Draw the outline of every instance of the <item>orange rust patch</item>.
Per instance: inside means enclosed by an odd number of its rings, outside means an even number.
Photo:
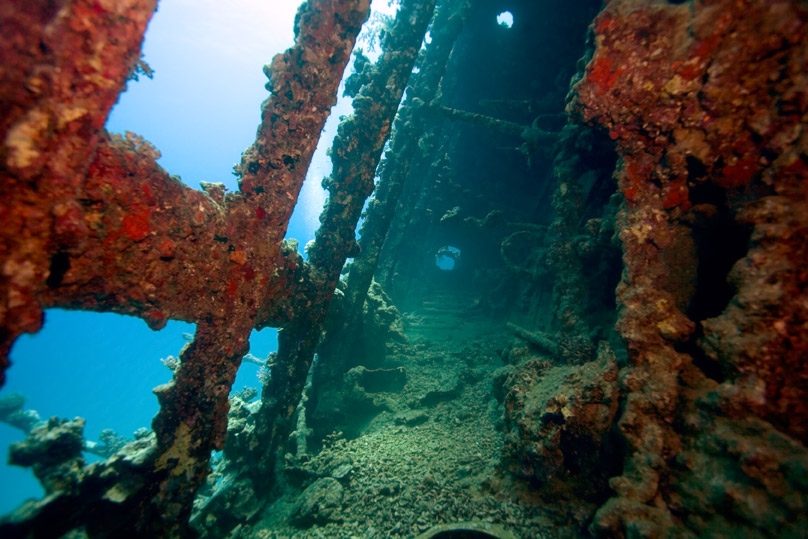
[[[241,265],[245,264],[247,261],[247,256],[245,250],[237,250],[232,252],[229,256],[230,260],[235,263]]]
[[[596,94],[601,95],[610,90],[623,71],[621,68],[614,69],[614,60],[606,57],[600,57],[594,61],[590,70],[588,78],[596,85]]]

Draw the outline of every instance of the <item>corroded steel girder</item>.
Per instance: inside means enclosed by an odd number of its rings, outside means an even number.
[[[311,281],[321,283],[308,289],[310,308],[301,311],[298,316],[279,333],[278,358],[262,394],[262,406],[257,419],[256,435],[262,440],[259,444],[272,446],[286,439],[320,336],[333,293],[347,257],[356,255],[355,231],[366,199],[373,192],[375,171],[434,9],[435,0],[403,0],[396,19],[383,44],[383,52],[368,80],[354,100],[354,113],[341,122],[331,149],[333,172],[327,180],[329,198],[322,214],[314,245],[309,250]],[[277,450],[267,451],[260,467],[264,475],[271,475]]]
[[[685,514],[690,533],[706,534],[677,497],[683,492],[710,491],[704,512],[727,513],[717,500],[753,496],[743,489],[761,482],[747,463],[760,457],[743,456],[728,487],[718,476],[692,465],[724,436],[707,425],[720,420],[739,433],[744,422],[757,421],[805,443],[808,387],[805,276],[808,139],[805,134],[808,83],[804,75],[808,53],[808,9],[799,1],[654,3],[631,0],[615,0],[608,3],[593,23],[595,45],[581,80],[573,88],[568,110],[581,120],[604,127],[615,142],[621,159],[616,174],[625,202],[617,218],[625,268],[616,293],[620,305],[618,329],[627,345],[629,365],[622,384],[628,395],[619,425],[628,445],[623,473],[609,482],[616,495],[599,510],[589,531],[615,537],[638,525],[649,535],[669,535]],[[699,320],[687,306],[698,292],[689,287],[696,279],[686,273],[711,261],[697,254],[694,221],[718,228],[713,215],[724,210],[737,230],[723,239],[736,241],[742,227],[753,229],[747,252],[726,275],[737,293],[719,315]],[[697,343],[719,372],[718,381],[708,379],[691,356],[681,351],[685,342],[697,340],[698,325],[705,336]],[[686,485],[673,462],[677,454],[689,454],[684,467],[693,468],[693,477],[710,481],[709,486]],[[753,442],[757,455],[780,455],[774,445],[762,436]],[[776,529],[765,518],[749,517],[760,533],[795,533]]]
[[[274,58],[270,68],[272,96],[264,103],[256,143],[246,151],[239,166],[240,192],[228,195],[213,185],[202,194],[170,178],[155,162],[157,151],[137,137],[109,137],[101,127],[139,57],[143,32],[156,3],[152,1],[71,0],[57,4],[43,2],[0,6],[2,21],[0,88],[2,95],[0,129],[0,218],[5,226],[0,233],[0,339],[0,369],[6,369],[8,351],[18,335],[39,330],[44,306],[119,312],[139,316],[156,329],[171,318],[198,323],[195,339],[183,353],[173,381],[157,390],[161,408],[153,423],[157,441],[132,478],[120,477],[114,465],[94,469],[87,477],[104,475],[103,490],[83,492],[80,505],[64,497],[38,506],[31,521],[70,513],[68,521],[81,526],[83,516],[99,509],[86,500],[110,497],[111,476],[128,481],[126,489],[117,489],[112,510],[122,513],[115,526],[163,535],[183,534],[194,495],[207,473],[211,450],[223,447],[230,389],[252,328],[279,324],[295,317],[292,282],[299,282],[305,270],[296,254],[282,255],[281,242],[320,133],[336,97],[337,88],[359,30],[369,11],[369,0],[308,0],[298,11],[295,46]]]
[[[444,76],[449,58],[455,42],[464,25],[468,4],[464,2],[444,2],[438,7],[433,26],[431,43],[427,47],[423,62],[399,114],[392,137],[390,150],[384,155],[384,163],[380,170],[378,187],[373,199],[368,205],[366,218],[360,232],[360,252],[350,267],[346,286],[345,313],[342,324],[339,328],[341,344],[336,357],[343,357],[354,343],[350,331],[358,326],[367,294],[378,265],[380,255],[412,162],[416,157],[418,150],[418,141],[426,129],[426,121],[423,115],[417,113],[417,104],[431,103],[439,93],[439,85]]]

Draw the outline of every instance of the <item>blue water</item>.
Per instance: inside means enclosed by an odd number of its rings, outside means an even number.
[[[300,0],[242,1],[235,10],[229,3],[208,1],[163,0],[147,31],[144,47],[145,59],[155,72],[154,80],[144,79],[131,83],[110,116],[107,127],[110,132],[132,131],[145,137],[163,153],[159,164],[195,189],[201,181],[221,182],[234,191],[237,183],[231,172],[242,151],[252,143],[260,118],[260,103],[268,96],[261,67],[276,54],[292,45],[294,12]],[[159,332],[152,331],[139,319],[111,314],[48,310],[43,331],[21,337],[13,347],[7,383],[1,394],[18,391],[27,397],[27,407],[37,410],[44,420],[52,415],[67,418],[78,416],[86,418],[85,436],[91,440],[108,427],[129,438],[138,427],[148,427],[158,408],[152,388],[169,380],[171,373],[159,360],[169,355],[177,356],[185,341],[182,333],[193,333],[194,325],[175,321]],[[341,114],[350,113],[350,100],[344,100],[334,109],[286,235],[300,240],[300,250],[314,235],[325,196],[319,183],[330,171],[330,161],[325,154]],[[31,471],[0,464],[0,514],[7,513],[26,498],[43,495]],[[261,358],[277,348],[277,330],[266,329],[251,336],[251,353]],[[239,390],[245,385],[259,388],[256,365],[244,364],[233,388]],[[9,444],[23,439],[22,433],[0,423],[0,453],[6,456]]]
[[[111,428],[120,434],[131,437],[136,428],[149,426],[150,418],[157,410],[157,402],[150,389],[169,380],[171,373],[159,360],[167,355],[176,355],[184,343],[182,332],[192,332],[195,328],[190,324],[171,321],[163,331],[153,332],[139,319],[110,314],[51,310],[46,313],[45,327],[39,334],[22,336],[15,344],[11,355],[12,367],[7,371],[8,381],[2,392],[19,392],[27,397],[27,407],[37,410],[43,419],[54,416],[69,418],[80,416],[86,418],[85,436],[95,440],[102,429]],[[20,497],[37,496],[42,492],[29,471],[3,467],[0,484],[4,485],[0,508],[6,511],[20,501]],[[23,439],[22,433],[3,425],[0,436],[4,451],[10,442]]]

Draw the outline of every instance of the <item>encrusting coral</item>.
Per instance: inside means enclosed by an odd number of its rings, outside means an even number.
[[[629,349],[629,367],[622,378],[627,401],[618,425],[629,447],[622,476],[610,480],[615,494],[598,512],[589,530],[603,535],[676,533],[753,535],[760,534],[790,535],[805,527],[805,501],[774,509],[784,489],[800,490],[793,474],[806,474],[806,429],[808,390],[805,359],[806,281],[806,181],[808,162],[806,52],[808,48],[808,10],[803,2],[647,2],[616,0],[609,3],[594,22],[594,48],[582,79],[574,86],[569,111],[581,120],[607,128],[621,158],[616,175],[625,201],[616,221],[623,249],[624,273],[616,294],[621,305],[618,328]],[[715,270],[724,265],[736,295],[722,298],[713,290],[728,276]],[[751,241],[734,252],[724,249],[750,228]],[[724,252],[727,259],[698,264],[708,251]],[[760,501],[758,509],[749,506],[753,498]],[[699,275],[682,274],[699,267]]]
[[[211,450],[223,447],[227,421],[228,393],[253,328],[288,324],[299,314],[292,296],[304,272],[299,255],[281,251],[281,242],[320,132],[336,98],[336,90],[358,33],[369,12],[369,2],[311,0],[299,8],[294,47],[275,57],[269,68],[272,94],[262,107],[262,121],[254,145],[245,152],[239,167],[239,192],[222,196],[215,188],[200,193],[177,182],[155,163],[156,151],[138,137],[108,136],[101,127],[140,56],[140,43],[156,2],[134,0],[123,2],[73,0],[55,7],[44,1],[2,6],[4,37],[0,42],[4,63],[0,92],[4,96],[0,129],[2,147],[0,216],[3,222],[0,322],[3,328],[0,367],[7,367],[6,355],[17,336],[41,328],[43,307],[61,307],[118,312],[142,317],[152,328],[161,328],[169,318],[197,322],[197,334],[184,350],[172,383],[156,389],[162,409],[154,419],[155,443],[134,468],[123,473],[123,455],[87,473],[104,481],[87,481],[79,499],[67,495],[45,500],[29,511],[30,520],[3,525],[18,534],[37,528],[37,514],[65,532],[87,523],[95,502],[100,504],[119,479],[130,484],[108,509],[120,528],[160,534],[179,533],[186,527],[194,495],[207,474]]]
[[[314,384],[318,400],[313,412],[319,430],[330,428],[335,421],[343,420],[344,410],[338,403],[344,399],[355,400],[352,394],[344,389],[343,376],[362,361],[375,361],[366,354],[356,354],[358,348],[367,348],[367,343],[380,343],[388,339],[401,338],[401,333],[391,328],[401,316],[381,286],[372,279],[377,268],[381,249],[385,242],[390,222],[397,210],[397,205],[412,157],[418,151],[418,137],[427,124],[414,113],[413,101],[433,97],[443,76],[451,48],[462,26],[464,5],[444,2],[435,9],[431,40],[419,61],[419,72],[412,75],[408,93],[397,113],[389,149],[385,151],[378,171],[379,181],[365,211],[365,219],[360,229],[359,250],[349,267],[344,284],[340,286],[343,297],[330,315],[330,324],[321,347],[322,361],[315,365]],[[374,73],[365,65],[363,73]]]

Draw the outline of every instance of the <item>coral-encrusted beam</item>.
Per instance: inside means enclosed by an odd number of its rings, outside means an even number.
[[[415,113],[414,101],[432,103],[439,92],[439,85],[445,73],[448,60],[456,39],[464,26],[467,12],[469,8],[467,2],[444,2],[437,7],[431,32],[433,40],[428,44],[418,73],[398,114],[390,145],[390,150],[385,153],[383,165],[380,169],[378,185],[373,199],[368,205],[365,219],[360,230],[360,252],[350,266],[345,293],[345,310],[341,327],[337,329],[341,337],[338,351],[339,361],[343,361],[354,342],[350,329],[359,327],[367,294],[378,265],[380,255],[409,171],[410,163],[415,159],[419,141],[425,131],[426,121],[424,117]],[[336,357],[332,362],[337,363]]]
[[[268,227],[257,218],[255,223],[241,223],[248,230],[239,230],[233,222],[238,220],[218,186],[207,186],[207,192],[194,190],[172,177],[156,163],[156,150],[138,137],[103,134],[71,209],[57,220],[61,230],[83,230],[81,249],[60,249],[51,255],[50,273],[39,295],[42,306],[113,312],[141,317],[154,329],[162,328],[169,319],[178,319],[196,323],[209,319],[212,314],[234,309],[254,318],[260,310],[264,320],[276,325],[288,320],[288,311],[302,267],[296,256],[275,253],[273,258],[260,258],[251,247],[258,241],[251,236]]]
[[[354,100],[354,114],[341,121],[331,149],[333,171],[328,181],[329,199],[320,218],[321,224],[316,234],[316,240],[309,252],[312,277],[319,285],[310,292],[310,308],[298,312],[296,318],[279,333],[278,359],[268,383],[263,388],[262,405],[257,422],[256,435],[266,443],[277,444],[288,436],[291,418],[299,400],[335,287],[347,257],[356,255],[355,232],[365,201],[373,189],[376,168],[434,10],[435,0],[403,0],[395,21],[384,41],[384,51],[368,80]],[[270,475],[274,468],[275,454],[270,450],[261,465],[263,474]]]
[[[59,3],[32,0],[25,2],[3,2],[0,6],[0,160],[0,332],[0,386],[3,382],[10,344],[22,333],[39,331],[43,318],[40,294],[49,287],[53,265],[61,269],[70,253],[80,252],[88,234],[88,224],[77,200],[82,180],[108,114],[140,55],[140,45],[149,19],[156,6],[156,0],[75,0]]]
[[[628,395],[619,425],[628,445],[624,473],[609,482],[616,495],[598,511],[589,531],[609,537],[640,529],[644,535],[668,535],[686,513],[678,501],[675,457],[702,443],[677,423],[682,416],[691,421],[695,389],[719,385],[703,402],[717,402],[721,413],[740,422],[764,420],[803,442],[808,438],[808,383],[805,286],[806,220],[808,163],[806,59],[808,55],[808,11],[804,2],[785,0],[675,3],[611,0],[593,24],[596,47],[582,79],[575,86],[569,110],[583,120],[607,128],[622,158],[616,174],[625,203],[617,219],[625,266],[616,297],[621,305],[618,328],[629,350],[629,365],[623,383]],[[738,293],[719,316],[699,320],[691,305],[695,269],[706,263],[697,252],[693,222],[703,221],[720,230],[711,219],[723,210],[737,228],[721,241],[743,241],[742,227],[754,226],[749,250],[727,276]],[[720,370],[721,385],[705,379],[689,355],[681,352],[699,325],[705,337],[698,343]],[[701,509],[724,513],[723,500],[751,495],[737,490],[745,478],[733,478],[727,492],[710,470],[708,499],[717,505]],[[737,465],[758,485],[760,480],[747,465],[751,459]],[[698,518],[686,517],[690,532],[699,534]],[[764,532],[777,534],[768,520]]]
[[[356,29],[367,19],[370,0],[331,0],[305,3],[296,18],[297,46],[274,58],[266,71],[272,93],[262,110],[262,120],[255,142],[242,156],[241,162],[237,167],[241,196],[235,198],[231,210],[231,220],[242,219],[247,227],[257,217],[270,226],[263,243],[271,250],[270,257],[274,256],[283,237],[325,121],[336,101],[337,88],[355,40]],[[323,16],[331,10],[335,11],[335,16]]]
[[[136,136],[108,137],[101,132],[106,116],[139,56],[139,47],[153,3],[118,1],[69,2],[54,12],[44,4],[40,7],[0,6],[3,24],[1,81],[3,93],[0,213],[4,227],[0,234],[2,367],[9,348],[19,334],[40,329],[43,307],[55,306],[139,315],[157,329],[173,318],[197,322],[197,335],[181,355],[182,362],[172,382],[156,390],[162,407],[153,423],[157,444],[134,477],[119,477],[127,486],[93,493],[91,484],[78,507],[64,497],[56,506],[44,501],[32,518],[51,518],[56,507],[76,522],[101,507],[91,501],[94,495],[107,500],[114,489],[115,505],[104,510],[119,513],[110,523],[145,536],[182,536],[196,491],[207,474],[210,451],[222,447],[226,428],[229,391],[253,327],[283,323],[294,316],[291,283],[299,281],[303,268],[297,253],[281,253],[281,242],[318,138],[327,117],[357,35],[369,12],[369,0],[310,0],[299,7],[295,46],[273,60],[270,71],[272,95],[264,104],[256,143],[242,156],[240,192],[226,196],[220,187],[208,186],[205,193],[193,191],[168,176],[155,162],[156,150]],[[94,468],[108,486],[119,470]]]
[[[242,164],[241,192],[225,198],[226,220],[224,241],[216,238],[206,246],[215,253],[220,244],[227,244],[226,285],[213,310],[206,313],[211,322],[200,323],[194,342],[182,355],[182,362],[171,385],[159,389],[161,409],[154,422],[159,454],[155,469],[163,478],[158,495],[152,501],[161,514],[184,524],[190,515],[194,495],[207,473],[211,449],[222,449],[226,430],[229,391],[242,356],[248,349],[248,337],[262,310],[270,309],[278,295],[278,256],[280,244],[320,132],[323,127],[357,34],[368,13],[369,3],[310,1],[299,10],[296,45],[282,55],[276,56],[272,63],[273,93],[263,107],[263,120],[255,145],[245,153]],[[186,269],[204,279],[210,258],[203,246],[197,246],[197,263]],[[296,157],[275,161],[277,155]],[[298,128],[289,130],[290,123]]]

